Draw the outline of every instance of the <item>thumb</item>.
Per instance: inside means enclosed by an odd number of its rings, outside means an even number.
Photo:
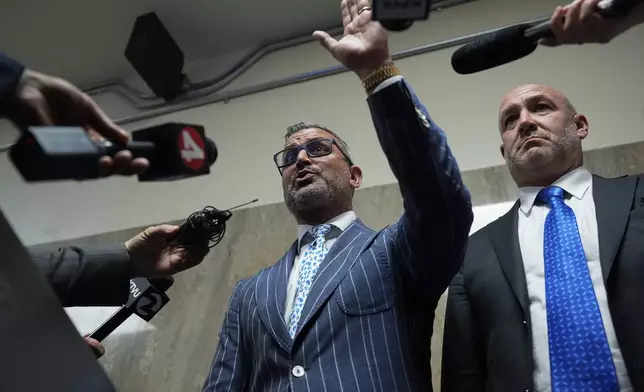
[[[560,46],[560,44],[556,38],[552,37],[547,37],[549,38],[543,38],[538,41],[538,44],[547,47],[555,47]]]
[[[164,224],[164,225],[155,226],[148,229],[148,234],[152,237],[168,237],[174,234],[179,230],[179,226],[173,225]]]
[[[320,42],[320,44],[328,51],[333,53],[334,49],[338,42],[327,33],[323,31],[316,31],[313,33],[313,37]]]

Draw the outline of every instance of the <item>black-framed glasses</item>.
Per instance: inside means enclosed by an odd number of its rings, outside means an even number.
[[[334,139],[321,138],[321,139],[312,140],[302,145],[288,148],[278,152],[273,157],[275,163],[281,175],[284,168],[295,163],[301,150],[305,150],[308,156],[312,158],[325,156],[331,154],[333,150],[333,144],[337,145],[339,150],[345,157],[351,166],[352,164],[351,159],[345,154]]]

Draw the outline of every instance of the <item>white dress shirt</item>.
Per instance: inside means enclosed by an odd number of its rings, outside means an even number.
[[[520,209],[518,213],[518,237],[523,260],[530,303],[530,312],[533,338],[534,382],[536,392],[550,392],[551,388],[547,318],[543,248],[544,227],[546,216],[550,209],[549,205],[535,205],[536,197],[542,187],[522,187],[520,191]],[[616,370],[620,391],[632,391],[621,351],[616,337],[608,304],[600,260],[598,237],[598,229],[592,189],[592,176],[585,168],[581,167],[566,174],[552,184],[560,187],[571,196],[564,202],[574,211],[591,278],[598,303],[604,327]]]
[[[308,248],[312,240],[311,236],[307,236],[308,242],[303,240],[307,232],[314,226],[308,225],[298,225],[298,246],[299,250],[294,259],[292,268],[289,276],[285,306],[284,320],[289,320],[291,315],[297,290],[297,283],[301,266],[300,258]],[[325,243],[329,251],[339,236],[339,235],[351,225],[357,217],[354,211],[348,211],[333,218],[326,223],[335,226],[327,235]]]

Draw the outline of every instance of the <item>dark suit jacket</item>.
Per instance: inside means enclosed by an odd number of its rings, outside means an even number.
[[[64,307],[81,306],[121,306],[127,301],[129,293],[129,282],[132,277],[132,271],[127,250],[122,245],[111,247],[84,249],[75,246],[59,248],[55,252],[37,251],[27,248],[33,261],[46,276]]]
[[[404,201],[404,213],[398,222],[380,231],[373,231],[357,220],[344,231],[323,261],[313,283],[294,340],[289,336],[283,316],[288,278],[296,251],[295,243],[280,261],[256,275],[239,283],[234,290],[223,326],[213,364],[204,386],[205,391],[383,391],[431,391],[430,344],[433,328],[434,310],[439,298],[462,263],[465,245],[472,220],[470,197],[440,128],[429,120],[429,115],[408,86],[401,80],[370,96],[368,101],[381,145],[399,182]],[[297,372],[299,365],[305,374]]]
[[[0,116],[5,116],[8,102],[15,92],[18,83],[24,70],[24,66],[0,52]]]
[[[532,337],[528,292],[517,232],[519,201],[508,213],[470,237],[465,262],[449,288],[445,326],[442,369],[442,392],[495,391],[520,391],[533,390],[533,374]],[[593,176],[593,192],[598,226],[600,259],[614,327],[634,390],[644,390],[644,314],[641,310],[644,303],[644,188],[643,175],[610,179]]]

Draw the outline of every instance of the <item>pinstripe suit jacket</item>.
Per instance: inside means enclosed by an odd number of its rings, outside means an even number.
[[[370,96],[368,101],[381,145],[399,182],[404,204],[404,214],[396,223],[380,231],[372,231],[358,219],[344,231],[322,262],[306,301],[295,337],[290,338],[283,318],[288,277],[296,252],[297,240],[281,260],[252,277],[239,282],[233,292],[211,369],[204,386],[204,391],[431,391],[430,347],[435,307],[439,298],[462,263],[472,217],[470,197],[440,128],[433,122],[410,88],[401,80]]]

